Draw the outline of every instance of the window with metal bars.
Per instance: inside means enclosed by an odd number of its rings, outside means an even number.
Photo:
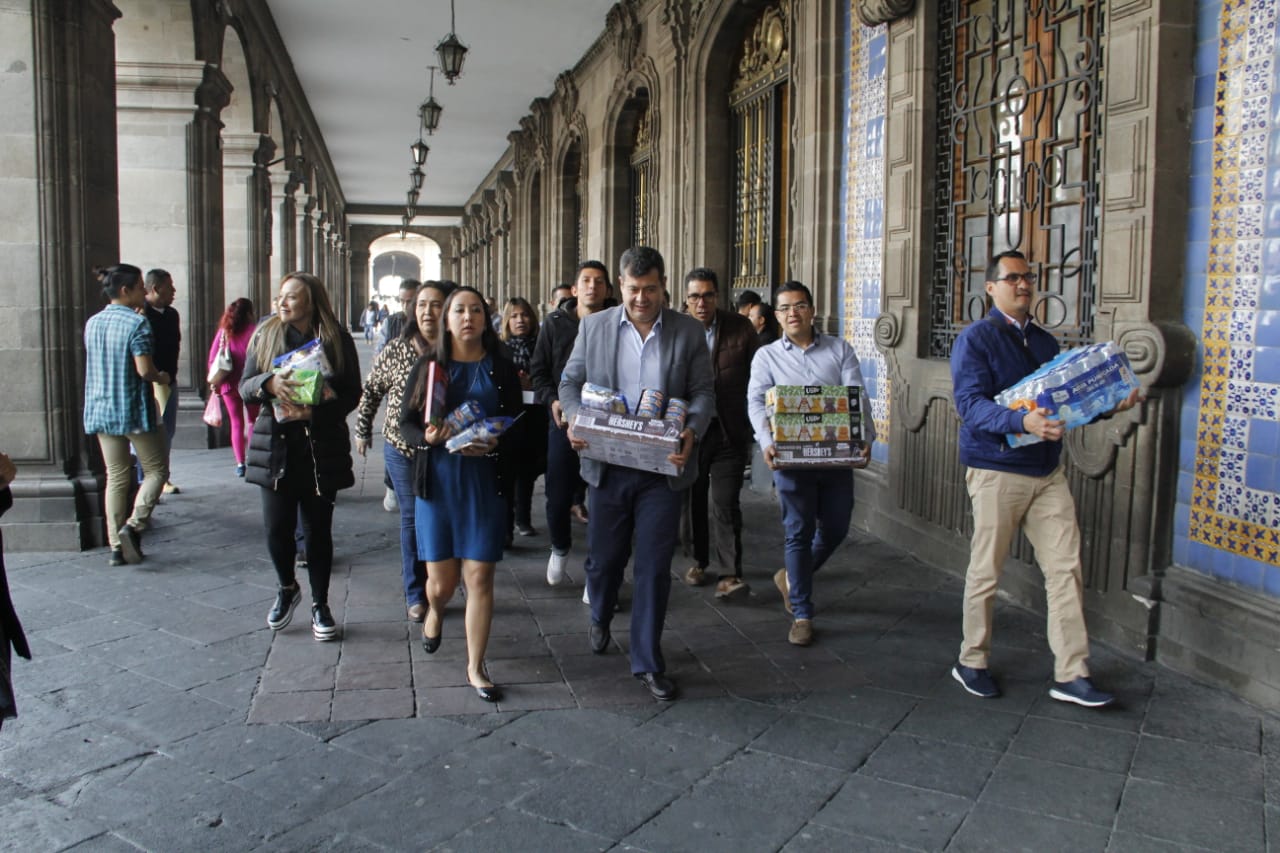
[[[737,77],[730,93],[735,149],[732,293],[749,288],[768,298],[773,283],[785,281],[789,219],[786,188],[790,180],[791,158],[790,134],[791,102],[788,32],[790,0],[765,9],[744,39]]]
[[[1041,279],[1033,311],[1037,321],[1070,345],[1092,340],[1096,281],[1101,120],[1103,0],[940,0],[937,169],[935,195],[935,245],[930,304],[929,356],[946,358],[959,331],[986,314],[985,268],[990,256],[1009,249],[1021,250]]]
[[[630,161],[631,172],[632,224],[632,245],[651,245],[649,226],[653,201],[651,197],[653,190],[653,166],[650,113],[646,105],[637,122]]]

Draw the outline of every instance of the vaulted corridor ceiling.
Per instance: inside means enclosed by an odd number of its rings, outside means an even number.
[[[327,145],[348,204],[403,205],[412,163],[409,147],[418,137],[418,106],[428,97],[429,66],[438,62],[434,47],[450,30],[449,0],[369,0],[360,4],[330,0],[269,0],[269,5]],[[606,13],[615,0],[456,0],[456,34],[469,49],[460,79],[451,87],[437,71],[434,95],[444,110],[438,131],[425,139],[431,150],[418,206],[461,206],[500,157],[532,99],[551,93],[556,76],[576,63],[604,29]]]

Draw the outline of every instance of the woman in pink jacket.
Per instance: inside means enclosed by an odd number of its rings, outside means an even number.
[[[260,406],[255,403],[246,404],[241,397],[238,388],[244,368],[246,351],[255,330],[253,302],[246,298],[240,298],[233,301],[224,312],[213,340],[208,358],[208,364],[211,368],[225,339],[233,370],[212,390],[220,395],[229,419],[232,448],[236,459],[236,474],[243,478],[246,472],[245,461],[250,432],[258,414]]]

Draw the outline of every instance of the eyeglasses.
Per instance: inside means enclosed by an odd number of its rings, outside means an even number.
[[[686,300],[688,302],[700,302],[708,300],[713,300],[717,297],[717,293],[713,290],[708,292],[698,293],[692,293],[687,295]]]
[[[1009,273],[994,280],[1016,285],[1020,282],[1025,282],[1029,285],[1034,285],[1038,279],[1038,275],[1032,271],[1025,273]]]
[[[775,312],[781,314],[786,314],[792,312],[804,312],[809,310],[813,307],[809,303],[803,302],[792,303],[794,304],[779,305],[774,308]]]

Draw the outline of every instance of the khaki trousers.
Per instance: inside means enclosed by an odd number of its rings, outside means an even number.
[[[1083,590],[1080,539],[1074,504],[1062,467],[1045,477],[1034,477],[984,469],[968,468],[965,481],[973,506],[974,529],[964,591],[963,636],[959,662],[968,667],[987,668],[990,650],[994,602],[998,583],[1014,535],[1020,525],[1034,548],[1036,561],[1045,577],[1048,638],[1055,660],[1055,681],[1064,682],[1087,675],[1088,640],[1083,611]]]
[[[162,427],[151,431],[126,435],[97,434],[106,467],[107,476],[105,509],[109,544],[114,549],[120,547],[119,530],[126,522],[141,531],[145,530],[154,507],[169,476],[167,437]],[[140,486],[130,515],[126,517],[128,509],[128,496],[134,473],[133,461],[129,451],[130,443],[142,467],[144,479]]]

